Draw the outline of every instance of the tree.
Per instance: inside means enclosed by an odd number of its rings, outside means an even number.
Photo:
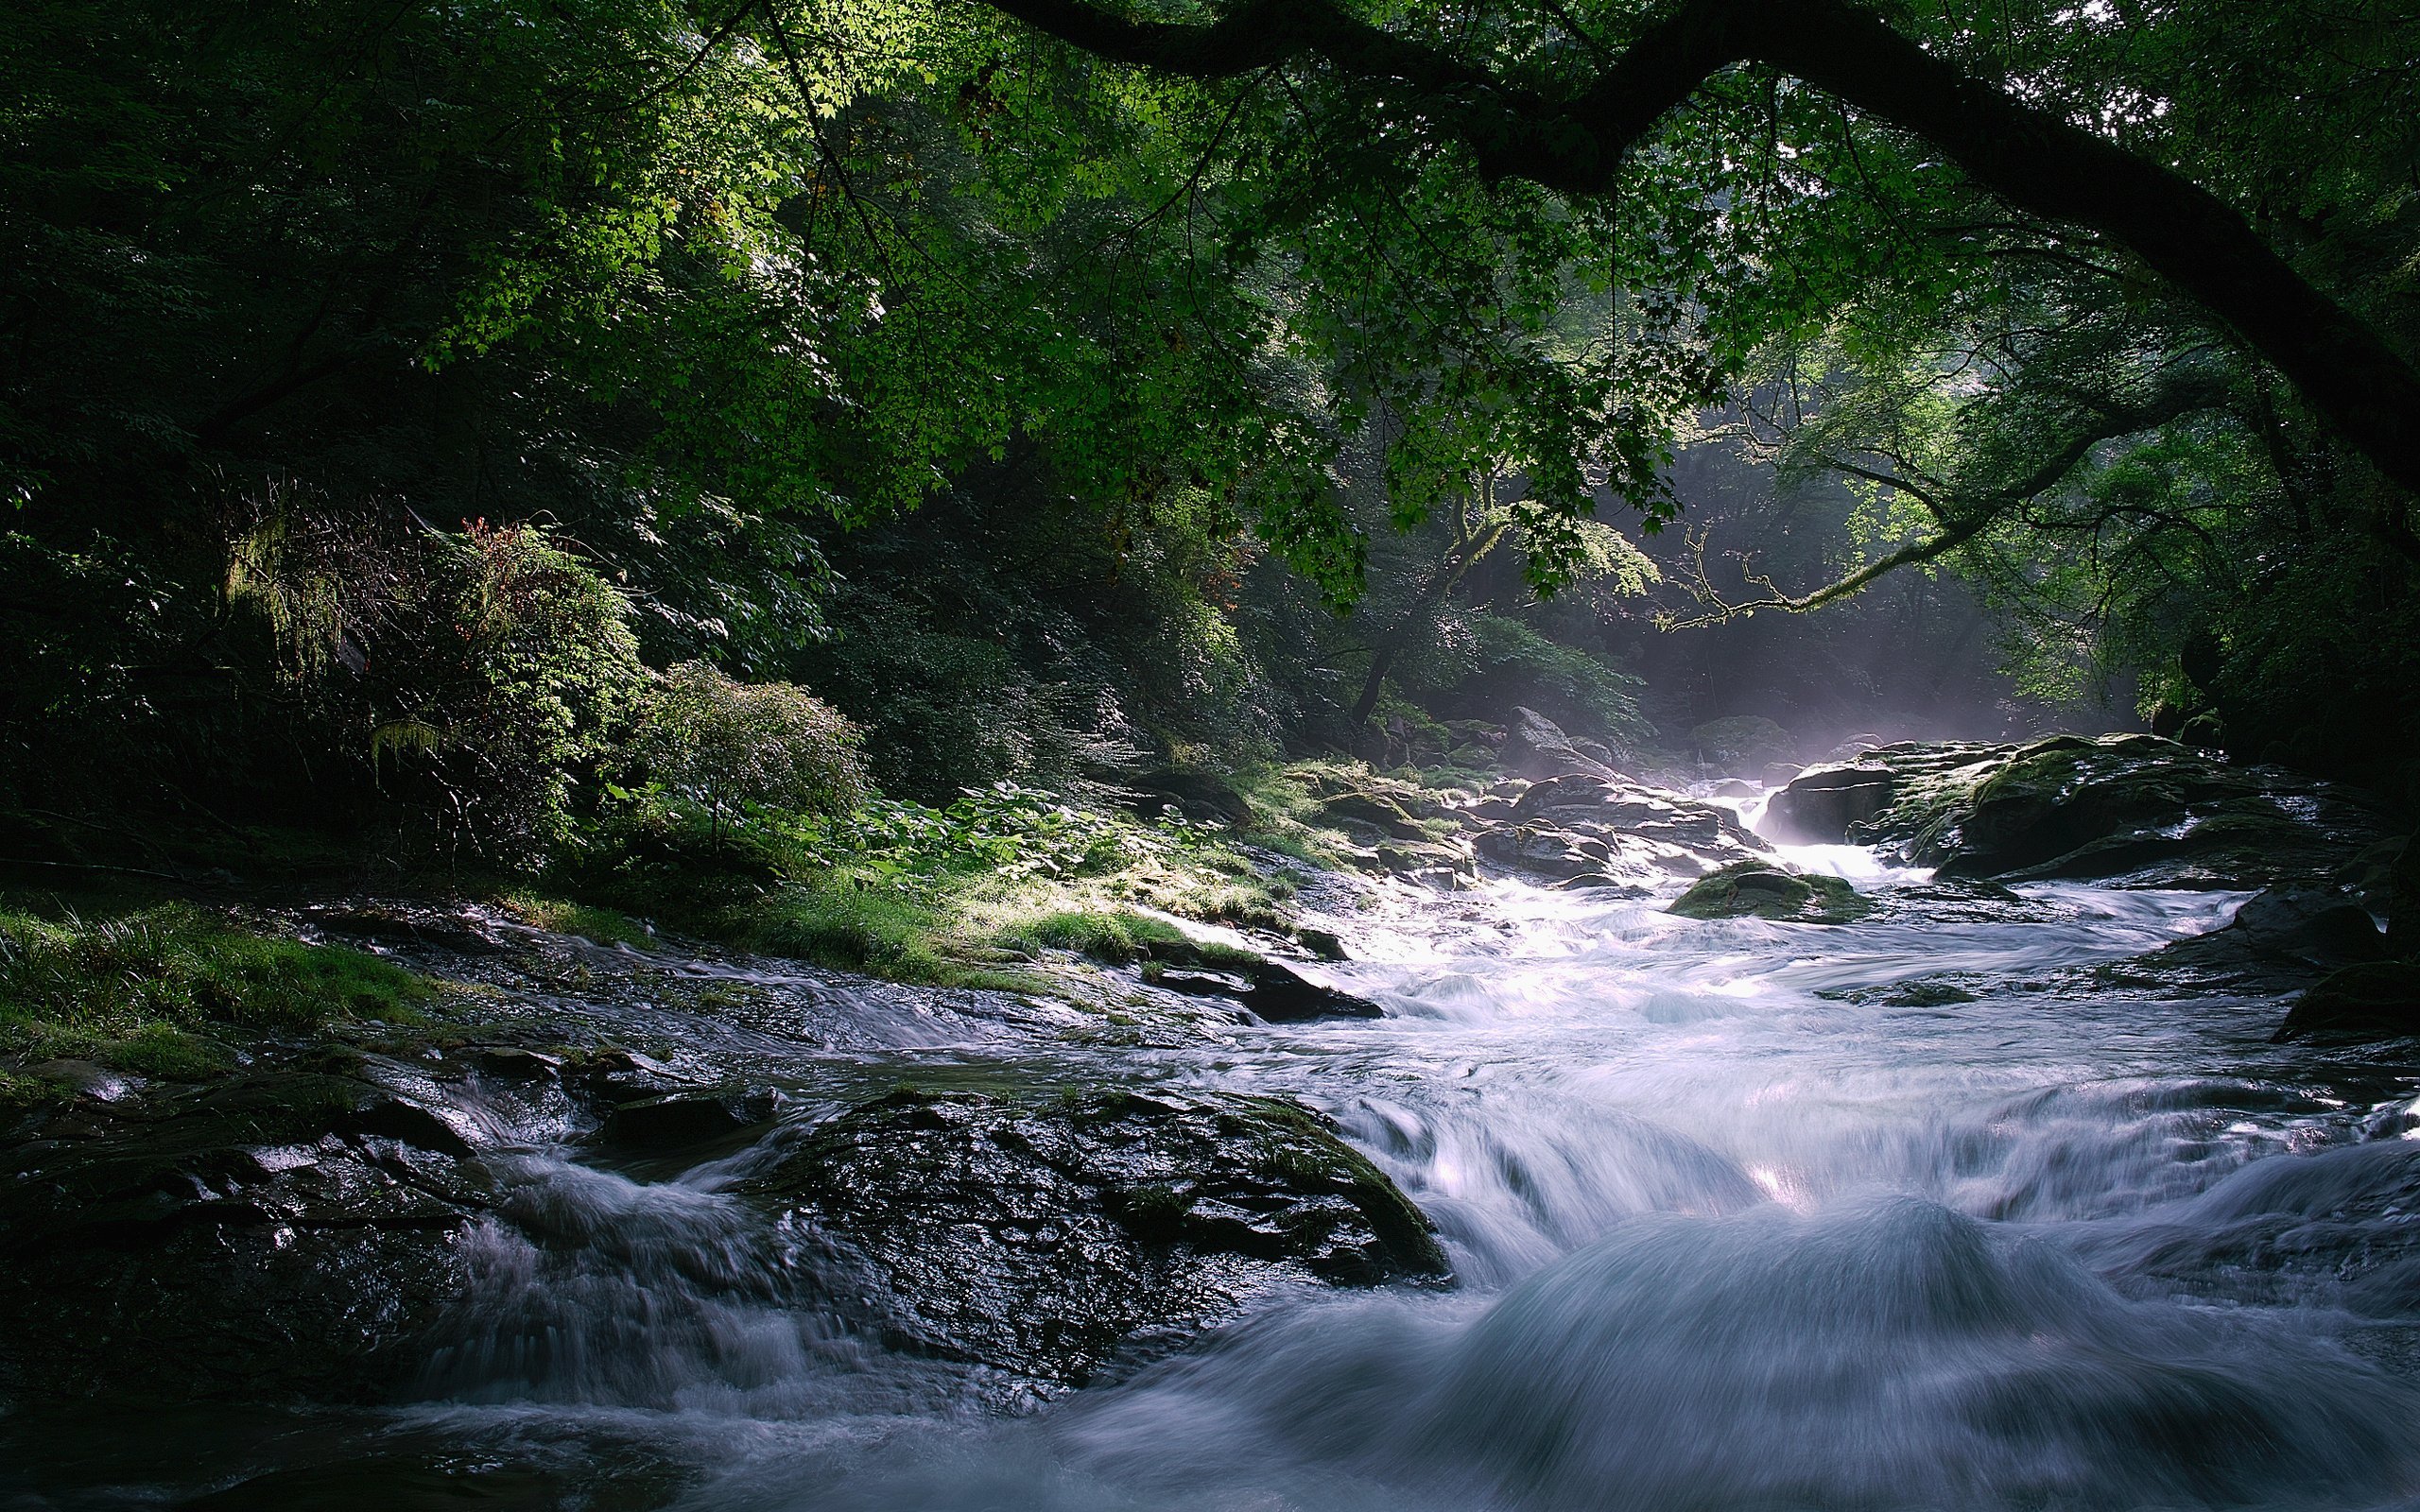
[[[1737,63],[1768,63],[1945,150],[1978,182],[2023,212],[2100,231],[2241,335],[2366,456],[2405,490],[2420,490],[2420,372],[2362,319],[2315,286],[2256,233],[2240,213],[2179,173],[1962,71],[1846,0],[1692,0],[1634,33],[1619,52],[1556,6],[1526,35],[1483,12],[1506,66],[1488,67],[1478,48],[1456,49],[1426,37],[1458,17],[1414,9],[1392,30],[1327,0],[1249,0],[1210,22],[1129,20],[1080,0],[986,0],[1054,37],[1105,58],[1168,73],[1209,78],[1250,77],[1308,59],[1413,135],[1459,144],[1484,180],[1522,179],[1576,198],[1612,193],[1626,155],[1715,75]]]

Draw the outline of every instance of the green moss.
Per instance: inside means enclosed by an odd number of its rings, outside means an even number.
[[[366,953],[260,933],[233,919],[182,902],[167,902],[102,917],[45,918],[28,911],[0,909],[0,1050],[29,1059],[87,1058],[147,1075],[199,1080],[233,1067],[235,1056],[223,1040],[251,1035],[308,1033],[345,1018],[410,1022],[432,993],[430,983]]]
[[[862,971],[907,979],[931,979],[942,965],[932,942],[943,923],[938,910],[925,901],[899,889],[858,885],[855,877],[830,873],[808,881],[789,885],[736,912],[740,941],[769,952],[840,969]]]
[[[604,944],[627,944],[636,948],[648,948],[657,942],[649,928],[616,909],[516,891],[502,895],[497,902],[521,921],[532,927],[575,936]]]
[[[1681,917],[1702,919],[1751,917],[1786,921],[1832,924],[1846,922],[1872,913],[1874,905],[1841,879],[1825,875],[1796,875],[1772,863],[1753,861],[1735,864],[1706,875],[1684,893],[1667,911]]]
[[[1111,965],[1175,965],[1239,968],[1259,965],[1261,958],[1252,952],[1216,942],[1197,941],[1167,921],[1132,912],[1063,911],[1046,915],[1015,927],[1006,937],[1031,947],[1071,951]]]

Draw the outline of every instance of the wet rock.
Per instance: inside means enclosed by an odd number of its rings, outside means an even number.
[[[2420,962],[2379,961],[2347,967],[2327,976],[2303,993],[2275,1035],[2276,1041],[2320,1037],[2370,1040],[2420,1036]]]
[[[1628,780],[1607,762],[1585,753],[1555,722],[1529,708],[1514,708],[1515,720],[1505,749],[1507,768],[1532,779],[1577,775],[1616,782]]]
[[[1533,783],[1515,803],[1512,822],[1481,833],[1475,844],[1479,854],[1496,866],[1558,882],[1596,873],[1615,885],[1649,890],[1698,877],[1720,867],[1771,855],[1769,844],[1744,828],[1730,809],[1630,781],[1568,775]]]
[[[777,1114],[781,1098],[767,1090],[705,1093],[678,1093],[644,1099],[612,1108],[598,1133],[607,1143],[633,1148],[660,1149],[700,1144],[735,1136],[769,1121]]]
[[[2267,889],[2242,904],[2225,934],[2239,935],[2249,948],[2265,954],[2301,960],[2326,969],[2382,959],[2386,954],[2386,941],[2367,910],[2342,894],[2323,889],[2288,887]]]
[[[1849,830],[1850,840],[1876,844],[1910,864],[1935,867],[1944,877],[2105,880],[2124,885],[2229,888],[2319,883],[2383,833],[2378,810],[2359,793],[2273,768],[2238,765],[2214,755],[2144,734],[2092,738],[2059,736],[2018,747],[1960,745],[1886,747],[1865,753],[1858,765],[1887,770],[1896,788],[1891,806]]]
[[[1472,866],[1469,854],[1457,845],[1425,840],[1416,842],[1383,843],[1376,848],[1379,860],[1388,869],[1403,874],[1410,874],[1440,868],[1449,870],[1466,870]]]
[[[449,914],[425,903],[394,902],[353,903],[306,911],[302,918],[325,934],[397,947],[443,950],[473,955],[504,954],[511,948],[485,919],[470,913]]]
[[[1159,971],[1153,980],[1165,988],[1193,996],[1221,997],[1236,1003],[1266,1022],[1293,1022],[1326,1018],[1378,1019],[1385,1015],[1380,1005],[1354,994],[1311,981],[1282,963],[1273,960],[1221,956],[1214,960],[1191,957],[1186,964]]]
[[[9,1150],[0,1192],[0,1376],[19,1391],[49,1396],[110,1391],[188,1400],[306,1398],[320,1402],[375,1399],[411,1367],[415,1347],[460,1285],[458,1239],[493,1207],[493,1187],[463,1131],[475,1122],[464,1112],[362,1077],[302,1071],[260,1071],[197,1091],[147,1096],[135,1108],[78,1100]]]
[[[1474,844],[1480,857],[1523,873],[1562,879],[1597,871],[1612,860],[1611,849],[1602,842],[1556,829],[1516,824],[1482,833]]]
[[[1767,829],[1788,844],[1846,844],[1853,829],[1889,809],[1894,799],[1897,785],[1888,767],[1854,765],[1814,767],[1798,776],[1768,801]]]
[[[1799,875],[1772,863],[1752,861],[1724,868],[1695,883],[1667,911],[1684,918],[1709,919],[1750,917],[1787,921],[1829,924],[1845,923],[1872,913],[1874,905],[1841,879],[1825,875]]]
[[[595,1103],[610,1107],[656,1099],[694,1090],[695,1082],[663,1063],[642,1054],[618,1047],[606,1047],[586,1057],[569,1070],[567,1079]]]
[[[893,1346],[975,1361],[1043,1379],[1080,1384],[1123,1351],[1154,1339],[1168,1343],[1234,1315],[1256,1295],[1315,1280],[1354,1285],[1443,1275],[1444,1262],[1426,1219],[1377,1170],[1301,1108],[1276,1100],[1169,1092],[1089,1091],[1047,1100],[902,1091],[820,1124],[782,1160],[741,1184],[741,1194],[775,1215],[783,1237],[831,1275],[843,1303],[876,1320]]]

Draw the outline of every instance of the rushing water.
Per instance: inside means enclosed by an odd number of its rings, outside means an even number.
[[[1292,1095],[1327,1110],[1438,1222],[1461,1284],[1453,1290],[1307,1291],[1132,1377],[1047,1401],[967,1368],[885,1354],[791,1296],[760,1231],[719,1188],[751,1156],[643,1182],[534,1149],[515,1167],[514,1223],[479,1237],[483,1288],[474,1323],[432,1366],[422,1404],[376,1419],[371,1440],[512,1464],[579,1466],[604,1507],[662,1493],[694,1508],[1313,1512],[1443,1509],[2394,1507],[2420,1494],[2420,1158],[2408,1080],[2364,1061],[2268,1045],[2278,1004],[2100,988],[2083,969],[2224,923],[2238,897],[2041,885],[2001,917],[1957,923],[1918,905],[1843,928],[1674,919],[1658,905],[1494,884],[1480,893],[1338,918],[1357,955],[1336,978],[1387,1005],[1385,1021],[1245,1030],[1192,1050],[1047,1052],[1125,1076]],[[1883,891],[1921,882],[1839,848],[1795,855]],[[1940,1003],[1893,985],[1956,971],[1981,1001]],[[963,1055],[1006,1055],[1005,1032],[967,1027]],[[911,1041],[941,1055],[950,1038],[926,1018]],[[254,1466],[296,1452],[270,1442],[244,1452]]]

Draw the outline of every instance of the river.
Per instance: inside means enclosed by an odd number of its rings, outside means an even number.
[[[1912,874],[1842,849],[1791,853],[1909,902],[1845,927],[1674,919],[1660,905],[1498,883],[1333,915],[1355,957],[1329,976],[1386,1005],[1384,1020],[1253,1028],[1175,1049],[1044,1049],[1011,1025],[936,1018],[895,991],[850,1006],[926,1065],[1054,1056],[1068,1074],[1289,1095],[1324,1110],[1437,1221],[1458,1285],[1288,1294],[1220,1333],[1087,1391],[1045,1398],[977,1368],[892,1354],[791,1302],[725,1187],[760,1157],[746,1151],[688,1171],[607,1172],[543,1144],[513,1157],[525,1209],[548,1211],[544,1245],[499,1228],[485,1235],[478,1321],[407,1407],[319,1420],[162,1428],[185,1447],[211,1434],[224,1466],[399,1452],[574,1469],[592,1506],[961,1512],[1463,1512],[1559,1509],[2387,1507],[2420,1504],[2420,1145],[2412,1078],[2354,1052],[2270,1045],[2279,1003],[2108,985],[2089,970],[2223,924],[2242,895],[2031,885],[2002,909],[1936,907]],[[158,1504],[134,1476],[89,1504]],[[1976,1000],[1903,987],[1948,971]]]

